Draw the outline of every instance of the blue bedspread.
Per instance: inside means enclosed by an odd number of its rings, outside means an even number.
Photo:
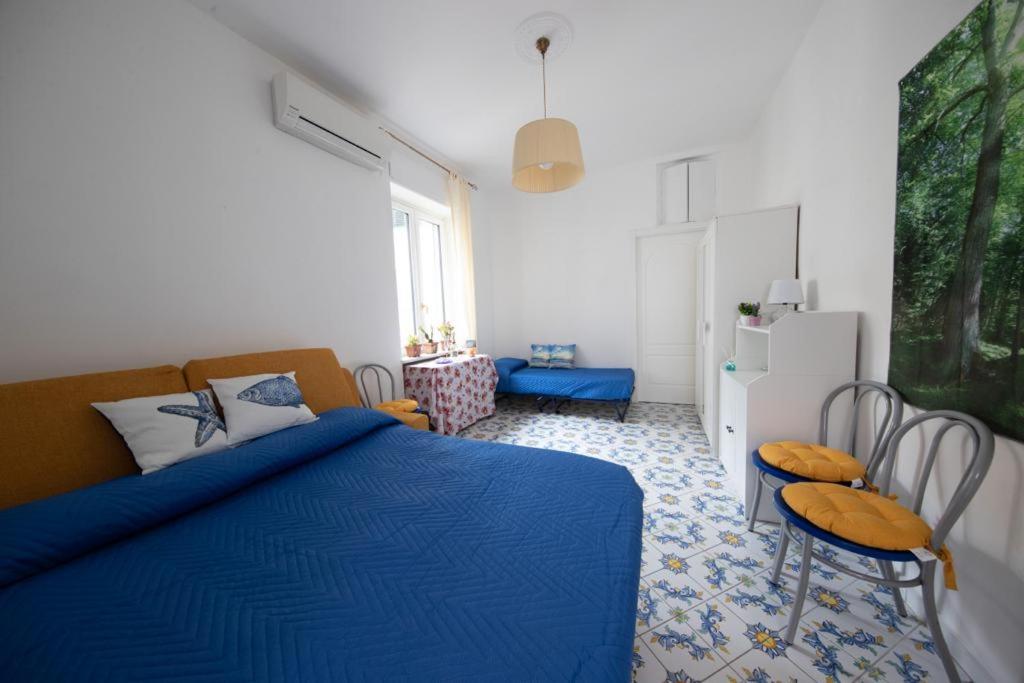
[[[548,396],[585,400],[625,401],[629,399],[633,390],[635,377],[633,369],[625,368],[609,369],[589,368],[563,369],[526,367],[525,361],[520,361],[524,364],[509,372],[503,383],[499,383],[497,391],[516,394]]]
[[[628,680],[639,570],[642,494],[625,468],[583,456],[442,437],[404,427],[379,412],[342,408],[322,415],[320,420],[142,477],[129,477],[0,512],[0,668],[6,680],[419,680]]]

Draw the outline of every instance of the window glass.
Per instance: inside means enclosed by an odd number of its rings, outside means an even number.
[[[407,212],[397,209],[393,209],[393,233],[399,312],[400,331],[403,344],[408,337],[416,332],[416,301],[413,283],[412,254],[410,242],[410,218]]]
[[[435,328],[446,320],[446,307],[444,286],[443,259],[440,235],[440,226],[429,221],[420,220],[417,222],[419,267],[419,283],[420,287],[419,298],[421,318],[421,324],[429,329],[431,326]]]

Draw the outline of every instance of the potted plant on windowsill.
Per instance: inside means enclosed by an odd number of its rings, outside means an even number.
[[[438,330],[442,336],[441,347],[441,352],[448,352],[454,350],[455,345],[454,326],[451,322],[446,321],[439,325],[438,326]]]
[[[419,344],[419,348],[420,352],[427,355],[436,353],[437,349],[437,343],[434,341],[433,334],[434,329],[432,325],[429,330],[420,325],[419,330],[425,340]]]
[[[420,356],[420,345],[421,341],[417,335],[413,334],[407,338],[407,342],[404,348],[405,356],[409,358],[414,358]]]
[[[738,310],[740,314],[740,321],[741,325],[751,327],[758,327],[761,325],[760,306],[760,302],[741,302],[738,306]]]

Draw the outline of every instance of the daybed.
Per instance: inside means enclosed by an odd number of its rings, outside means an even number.
[[[355,407],[359,400],[333,356],[300,351],[192,362],[183,371],[168,367],[1,386],[0,507],[31,501],[0,511],[0,665],[6,680],[627,680],[630,670],[639,569],[643,495],[624,467],[570,454],[465,440],[409,429],[382,412]],[[130,453],[89,402],[198,389],[211,377],[286,370],[294,370],[304,398],[320,419],[146,475],[137,475]]]
[[[543,411],[546,406],[554,404],[555,412],[559,412],[562,406],[572,400],[609,402],[613,405],[620,421],[624,421],[634,388],[635,377],[634,370],[627,368],[602,369],[594,368],[579,368],[571,369],[530,367],[526,360],[514,358],[501,358],[494,361],[500,375],[495,393],[537,396],[538,409]]]

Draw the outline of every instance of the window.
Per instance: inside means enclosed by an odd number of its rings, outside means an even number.
[[[403,347],[409,335],[418,334],[421,327],[433,332],[435,341],[441,337],[436,328],[445,321],[454,322],[458,331],[459,307],[459,289],[455,276],[457,271],[447,208],[426,198],[420,198],[405,190],[398,190],[393,186],[392,193],[394,200],[392,206],[392,219],[401,342]]]

